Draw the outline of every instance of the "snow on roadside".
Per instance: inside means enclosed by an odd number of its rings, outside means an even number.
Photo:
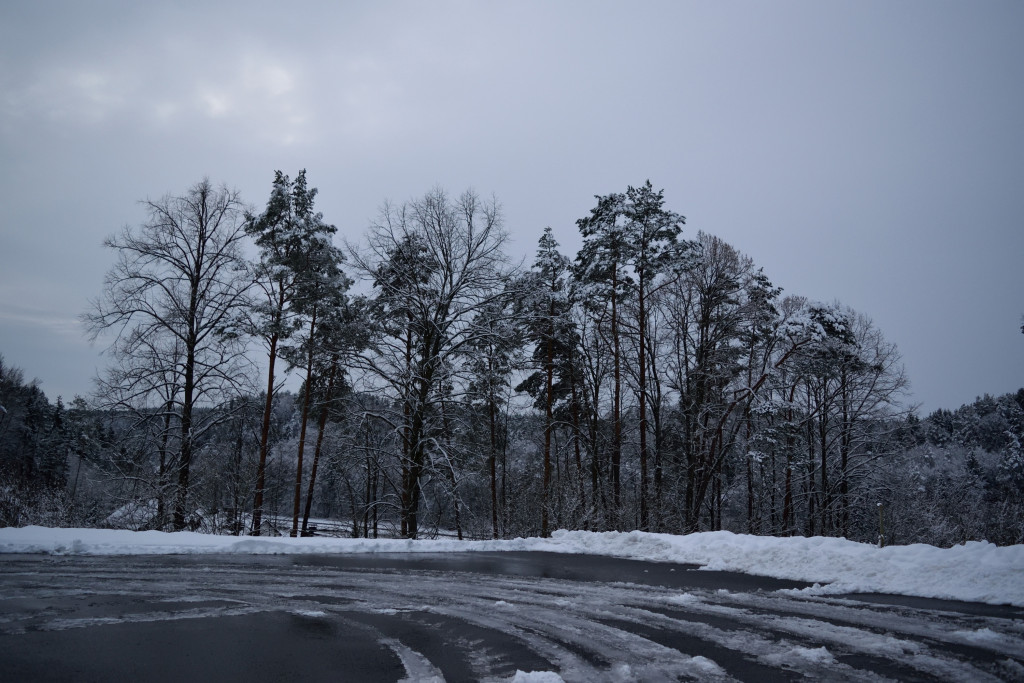
[[[589,554],[700,565],[703,570],[722,570],[827,584],[804,590],[814,594],[872,592],[1024,606],[1024,545],[1000,547],[984,542],[972,542],[946,549],[920,544],[882,548],[837,538],[765,537],[735,534],[726,531],[697,533],[684,536],[638,532],[608,532],[558,531],[549,539],[532,538],[497,541],[307,538],[259,538],[209,535],[199,533],[26,527],[0,529],[0,553],[39,553],[61,555],[184,554],[203,553],[268,554],[305,553],[442,553],[476,551],[539,551]]]
[[[758,575],[828,584],[805,590],[812,594],[870,592],[1024,606],[1024,545],[999,547],[987,542],[970,542],[949,548],[918,544],[882,548],[837,538],[813,537],[772,537],[744,535],[721,531],[677,536],[636,532],[617,533],[557,532],[555,540],[594,548],[575,551],[646,559],[700,564],[703,570],[735,571]]]

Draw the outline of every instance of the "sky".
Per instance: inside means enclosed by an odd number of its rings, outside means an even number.
[[[310,184],[319,188],[318,207],[344,238],[357,242],[385,200],[412,200],[438,185],[456,194],[470,187],[501,202],[513,257],[530,259],[545,225],[571,256],[581,244],[574,223],[594,206],[594,197],[646,182],[663,189],[667,207],[686,216],[685,236],[711,232],[751,257],[784,292],[847,305],[869,316],[900,351],[922,414],[1024,387],[1024,226],[1024,4],[1013,0],[958,1],[602,2],[294,2],[39,2],[0,3],[0,353],[53,398],[87,394],[107,362],[102,342],[90,346],[78,317],[100,293],[114,256],[102,247],[103,238],[146,219],[140,201],[184,192],[203,177],[233,187],[257,210],[265,204],[275,169],[293,175],[305,167]]]

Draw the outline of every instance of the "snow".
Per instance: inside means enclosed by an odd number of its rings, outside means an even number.
[[[1024,606],[1024,545],[998,547],[986,542],[970,542],[947,549],[921,544],[880,548],[843,539],[818,537],[762,537],[719,531],[681,536],[640,532],[610,532],[556,531],[551,539],[531,538],[495,541],[308,538],[259,538],[209,535],[201,533],[26,527],[0,529],[0,553],[39,553],[59,555],[116,555],[217,553],[252,554],[329,553],[443,553],[477,551],[539,551],[601,555],[653,561],[701,565],[702,570],[719,570],[805,581],[819,585],[796,592],[814,595],[869,592]]]
[[[399,683],[444,683],[445,679],[440,671],[424,656],[408,647],[396,639],[388,638],[380,641],[397,654],[407,674],[406,678],[400,680]]]
[[[813,663],[827,665],[835,663],[835,659],[826,647],[812,648],[801,647],[797,646],[792,648],[789,652],[779,655],[766,657],[766,661],[779,664],[790,662],[796,659],[804,660]]]
[[[525,672],[518,670],[509,683],[564,683],[562,677],[553,672]]]
[[[725,671],[713,661],[702,656],[696,656],[689,659],[689,665],[694,675],[700,678],[705,677],[726,677],[727,675]]]

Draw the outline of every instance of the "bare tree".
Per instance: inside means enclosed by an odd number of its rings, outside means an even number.
[[[162,529],[167,523],[168,499],[173,497],[176,487],[170,477],[173,461],[171,455],[178,441],[182,382],[181,368],[183,347],[179,338],[166,334],[141,335],[142,330],[133,330],[112,347],[115,362],[96,380],[97,405],[131,418],[125,434],[134,435],[145,443],[144,458],[155,472],[147,473],[147,463],[136,463],[140,466],[119,474],[123,478],[130,477],[145,485],[142,494],[145,499],[156,499],[155,517],[148,522],[153,528]]]
[[[823,535],[849,535],[851,527],[850,510],[860,493],[859,486],[870,474],[878,460],[890,454],[884,436],[906,412],[901,401],[909,384],[896,346],[885,340],[881,332],[869,318],[846,307],[839,307],[835,311],[843,326],[842,333],[822,340],[803,350],[796,364],[808,409],[805,418],[808,441],[809,506],[817,505],[817,519],[808,519],[808,527]],[[811,467],[815,454],[818,462]]]
[[[438,455],[438,437],[444,428],[443,402],[455,400],[464,352],[486,331],[474,324],[474,318],[490,303],[506,295],[507,260],[501,248],[506,240],[497,201],[483,201],[471,190],[454,199],[438,187],[421,198],[396,207],[386,204],[377,223],[370,228],[365,251],[352,250],[352,261],[360,272],[373,282],[379,333],[357,363],[358,369],[392,399],[396,413],[388,417],[402,445],[401,502],[401,531],[405,535],[416,538],[423,479],[434,455]]]
[[[107,275],[102,296],[92,302],[92,310],[82,317],[93,340],[109,329],[118,334],[110,347],[123,372],[112,373],[109,378],[117,387],[121,400],[144,402],[156,399],[158,407],[173,412],[179,428],[173,527],[179,530],[185,528],[189,502],[190,475],[195,441],[211,422],[209,418],[197,420],[196,407],[218,405],[231,395],[246,374],[244,350],[237,333],[237,315],[245,305],[249,284],[239,253],[243,230],[244,208],[236,191],[214,186],[205,178],[180,196],[168,195],[157,201],[145,200],[148,220],[136,229],[127,228],[104,243],[117,254],[117,261]],[[164,355],[156,351],[173,347],[177,353]]]

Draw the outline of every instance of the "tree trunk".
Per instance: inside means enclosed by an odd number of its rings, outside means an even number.
[[[620,347],[618,335],[617,303],[618,273],[617,263],[613,263],[612,289],[611,302],[612,306],[611,327],[611,334],[613,346],[614,379],[613,414],[613,439],[611,459],[611,477],[612,483],[614,524],[616,529],[620,526],[621,506],[621,460],[622,440],[621,417],[621,384]]]
[[[831,510],[831,497],[829,489],[828,470],[828,413],[827,396],[828,388],[827,381],[822,383],[821,394],[821,404],[818,422],[819,451],[821,468],[821,482],[820,531],[821,535],[826,536],[830,534],[831,527],[829,517]]]
[[[841,372],[842,430],[840,444],[840,488],[839,492],[840,498],[840,529],[843,537],[849,537],[849,484],[848,475],[849,459],[852,446],[852,428],[850,414],[848,379],[845,366]]]
[[[241,513],[242,501],[242,464],[244,445],[244,419],[237,420],[238,432],[235,447],[234,467],[232,489],[232,507],[231,534],[237,536],[241,535],[243,528]]]
[[[638,357],[639,398],[640,484],[640,530],[649,531],[648,474],[647,432],[648,427],[646,403],[646,316],[644,291],[645,287],[645,278],[642,271],[639,276],[638,301],[639,342]]]
[[[309,345],[307,362],[305,388],[301,418],[300,435],[297,456],[296,480],[295,484],[292,526],[290,536],[298,537],[298,526],[301,498],[303,459],[308,420],[309,407],[311,402],[313,374],[314,344],[313,336],[316,322],[316,311],[314,307],[310,323],[308,345]]]
[[[173,520],[173,527],[175,531],[185,530],[186,525],[186,517],[193,443],[192,427],[193,413],[195,361],[195,346],[190,337],[186,357],[183,400],[181,422],[181,438],[180,455],[178,465],[178,487]]]
[[[747,510],[747,530],[749,534],[755,534],[755,518],[753,460],[753,454],[750,448],[750,442],[752,435],[752,427],[749,406],[746,407],[745,414],[745,445],[747,450],[746,459]]]
[[[796,386],[795,383],[790,392],[789,401],[790,406],[787,410],[786,445],[785,453],[786,458],[782,521],[785,535],[793,535],[795,528],[792,485],[793,457],[796,446],[796,441],[793,424],[794,414],[792,404],[795,399]]]
[[[417,377],[418,388],[415,404],[411,409],[411,426],[409,432],[409,440],[410,456],[407,476],[403,482],[403,507],[402,514],[405,521],[404,527],[409,538],[417,539],[418,529],[418,509],[422,493],[421,482],[426,461],[426,450],[425,431],[427,427],[425,411],[433,384],[434,369],[432,363],[440,351],[436,347],[438,341],[428,337],[423,340],[423,346],[418,364],[419,370]]]
[[[412,397],[412,368],[413,346],[412,315],[407,319],[406,338],[406,384],[404,388],[402,458],[402,471],[401,476],[403,485],[400,497],[401,508],[400,521],[400,532],[402,537],[409,537],[407,510],[411,504],[411,488],[408,484],[410,477],[409,464],[412,453],[411,448]]]
[[[492,538],[499,539],[498,508],[497,462],[497,440],[496,409],[494,397],[490,396],[488,401],[490,436],[490,455],[489,459],[490,481]]]
[[[463,540],[463,532],[461,522],[461,516],[458,489],[458,483],[455,474],[454,467],[451,466],[447,468],[449,473],[452,490],[452,495],[454,518],[454,522],[456,529],[458,540]]]
[[[167,464],[167,448],[170,432],[172,401],[168,400],[165,407],[164,425],[160,440],[160,444],[158,448],[159,456],[158,484],[157,495],[157,530],[164,530],[166,522]]]
[[[549,314],[550,328],[547,341],[546,358],[546,376],[544,449],[543,460],[543,483],[541,521],[541,537],[549,537],[549,518],[551,471],[551,443],[553,423],[553,384],[554,362],[554,304],[552,299],[550,306]]]
[[[662,395],[658,376],[655,353],[652,345],[647,362],[651,369],[652,389],[653,394],[650,408],[652,417],[654,438],[654,472],[653,476],[654,494],[654,531],[659,532],[664,531],[664,512],[662,503],[664,491],[664,479],[663,468],[664,434],[662,422]]]
[[[583,467],[580,442],[581,436],[578,396],[575,365],[573,360],[573,364],[570,368],[570,387],[572,404],[571,408],[572,436],[578,482],[579,505],[584,512],[583,526],[584,530],[589,529],[590,514],[586,498],[585,479]]]
[[[815,522],[816,518],[815,507],[815,498],[816,494],[815,489],[814,465],[815,457],[815,443],[813,425],[813,419],[807,418],[807,434],[806,434],[808,449],[807,460],[807,487],[808,513],[806,527],[806,536],[815,536]],[[810,388],[807,392],[807,414],[812,416],[811,395]]]
[[[266,463],[268,455],[269,433],[271,420],[274,389],[275,369],[279,336],[276,331],[270,336],[270,345],[268,357],[268,374],[266,396],[261,426],[260,448],[259,455],[253,513],[251,536],[261,536],[262,515],[265,491],[266,469]],[[275,330],[282,320],[280,312],[283,308],[285,299],[284,288],[281,287],[278,299],[278,312],[275,322]]]
[[[319,462],[328,413],[328,409],[325,404],[320,411],[318,425],[318,432],[305,503],[301,531],[301,536],[308,536],[308,522],[311,511],[311,504],[313,497]],[[335,357],[332,361],[326,392],[326,400],[330,401],[333,395],[338,360]]]

